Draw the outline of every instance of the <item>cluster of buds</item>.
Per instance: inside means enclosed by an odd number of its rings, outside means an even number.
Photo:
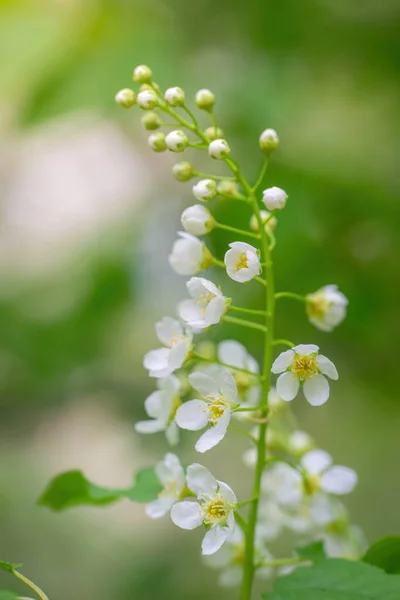
[[[188,297],[179,302],[174,317],[164,317],[156,323],[155,330],[161,346],[145,354],[143,365],[157,384],[157,389],[145,401],[144,408],[148,418],[136,424],[136,430],[143,435],[164,432],[169,445],[177,446],[180,430],[198,432],[194,447],[200,455],[210,451],[225,439],[235,419],[244,428],[242,432],[255,443],[244,455],[245,464],[254,469],[257,485],[262,491],[260,496],[239,503],[233,490],[196,462],[185,470],[176,454],[167,453],[155,470],[163,490],[158,499],[146,506],[150,518],[159,518],[169,513],[174,524],[183,529],[206,528],[201,553],[211,557],[211,565],[221,565],[221,584],[239,585],[245,570],[244,585],[250,585],[254,572],[267,578],[276,573],[270,545],[285,528],[310,540],[319,539],[324,542],[327,555],[341,556],[356,555],[362,551],[363,539],[358,529],[350,525],[347,512],[338,497],[352,491],[358,481],[355,472],[347,467],[334,466],[328,453],[318,448],[308,434],[298,429],[289,406],[301,389],[310,406],[321,406],[329,399],[331,382],[338,379],[337,367],[312,344],[297,344],[272,337],[275,302],[284,296],[301,301],[311,324],[323,331],[332,331],[346,316],[347,298],[332,284],[306,295],[273,291],[272,254],[275,243],[276,214],[287,205],[288,193],[275,186],[259,192],[265,169],[253,187],[247,183],[214,116],[215,96],[209,89],[200,89],[195,96],[195,105],[207,114],[212,124],[203,130],[187,104],[185,92],[179,87],[171,87],[162,93],[149,68],[143,65],[134,69],[134,80],[141,86],[137,94],[132,90],[121,90],[116,97],[117,103],[126,108],[136,104],[146,112],[142,119],[143,126],[150,131],[149,144],[156,151],[183,152],[190,147],[205,151],[212,159],[221,161],[229,171],[229,177],[201,173],[186,160],[174,164],[173,173],[178,181],[185,182],[197,177],[191,191],[199,204],[188,206],[181,214],[182,227],[169,255],[169,264],[177,274],[190,277],[186,284]],[[210,343],[204,353],[204,342],[196,343],[196,335],[225,322],[257,331],[266,338],[262,345],[267,349],[261,366],[242,344],[234,340],[224,340],[216,347]],[[221,268],[230,279],[240,284],[252,284],[266,291],[266,305],[258,310],[236,306],[217,284],[201,274],[210,267]],[[217,196],[244,203],[251,210],[247,229],[239,229],[216,220],[209,206]],[[213,255],[203,237],[216,229],[225,229],[234,235],[221,261]],[[280,143],[276,131],[269,127],[260,134],[259,145],[267,160]],[[248,503],[256,507],[246,525],[238,511]],[[179,127],[165,134],[162,113],[174,119]],[[289,347],[272,359],[273,351],[281,343]],[[276,388],[271,387],[271,375],[277,375]],[[260,470],[260,458],[266,454],[265,466]],[[246,319],[231,316],[232,312],[247,315]]]

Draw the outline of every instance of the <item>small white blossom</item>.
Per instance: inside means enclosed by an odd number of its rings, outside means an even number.
[[[142,91],[137,95],[137,103],[142,109],[146,110],[150,110],[156,107],[158,103],[158,99],[156,93],[150,89],[146,89]]]
[[[168,149],[173,152],[183,152],[188,145],[189,141],[187,135],[182,131],[178,130],[174,130],[167,134],[165,139]]]
[[[244,242],[234,242],[229,244],[230,248],[226,253],[224,259],[228,276],[235,281],[242,283],[249,281],[260,274],[261,270],[261,266],[258,254],[256,248]]]
[[[170,264],[174,271],[181,275],[194,275],[211,266],[213,259],[208,249],[203,242],[196,237],[186,232],[178,232],[179,237],[174,243],[169,259]]]
[[[267,209],[272,211],[273,210],[283,209],[285,207],[288,196],[285,191],[275,186],[263,191],[263,201]]]
[[[186,402],[179,407],[176,414],[176,421],[179,427],[193,431],[198,431],[209,425],[209,429],[200,437],[195,446],[196,451],[203,453],[214,447],[224,438],[231,418],[231,414],[237,400],[237,388],[234,378],[228,371],[224,370],[216,378],[199,371],[192,373],[188,378],[193,388],[201,394],[202,399],[196,399]]]
[[[309,403],[314,406],[319,406],[323,404],[328,400],[329,394],[329,385],[328,381],[324,375],[334,380],[338,380],[338,374],[335,366],[329,359],[322,355],[318,354],[319,350],[318,346],[314,345],[299,345],[280,354],[273,364],[271,369],[272,373],[277,374],[282,373],[278,378],[276,387],[279,395],[284,401],[291,401],[296,397],[301,383],[304,394]]]
[[[211,213],[203,205],[197,204],[185,209],[181,216],[181,222],[186,232],[198,236],[208,233],[214,228],[215,221]]]
[[[277,220],[275,216],[271,216],[271,212],[264,210],[260,210],[260,214],[262,221],[264,224],[264,228],[267,233],[270,234],[273,232],[277,225]],[[259,225],[255,214],[253,214],[250,220],[250,227],[253,231],[258,232],[259,230]]]
[[[177,501],[181,500],[182,493],[185,487],[185,477],[184,470],[180,463],[179,459],[175,454],[167,453],[162,461],[156,465],[155,470],[157,476],[163,488],[159,495],[158,499],[150,503],[146,507],[146,515],[153,519],[157,519],[166,515]]]
[[[361,528],[355,525],[351,525],[342,532],[336,532],[328,531],[321,534],[318,536],[324,541],[324,550],[327,557],[334,558],[343,558],[351,560],[360,560],[367,550],[368,544],[364,533]]]
[[[191,349],[191,344],[193,336],[189,327],[184,331],[180,322],[175,319],[169,317],[165,317],[156,324],[156,334],[165,347],[148,352],[145,356],[143,363],[145,368],[149,370],[150,377],[162,378],[167,377],[182,366],[186,359]]]
[[[196,93],[195,100],[196,104],[198,108],[209,111],[212,110],[215,103],[215,96],[210,90],[206,89],[201,89]]]
[[[311,450],[315,445],[314,441],[310,435],[304,431],[298,430],[291,433],[288,440],[288,451],[296,456],[300,456]]]
[[[193,193],[197,200],[204,201],[210,201],[216,196],[217,192],[217,186],[215,181],[210,179],[204,179],[199,181],[194,185],[192,189]]]
[[[171,87],[166,90],[164,97],[168,104],[174,107],[183,105],[185,101],[185,94],[183,90],[179,87]]]
[[[225,139],[218,139],[213,141],[209,144],[208,151],[211,158],[218,159],[222,159],[228,155],[231,151],[229,146]]]
[[[328,285],[306,296],[306,309],[311,323],[321,330],[326,331],[331,331],[345,319],[348,302],[347,298],[339,291],[336,285]]]
[[[357,475],[354,470],[344,466],[332,466],[332,457],[326,452],[322,450],[316,449],[305,454],[300,461],[301,466],[307,474],[308,481],[307,485],[313,492],[321,490],[326,493],[336,495],[342,495],[350,493],[357,484]]]
[[[227,308],[227,300],[217,286],[209,280],[199,277],[192,277],[186,284],[191,299],[182,301],[179,305],[179,317],[191,327],[198,329],[203,329],[217,323],[219,323]]]
[[[164,431],[168,442],[172,445],[176,445],[179,440],[179,431],[175,419],[176,410],[181,403],[179,395],[181,384],[179,379],[172,375],[168,377],[158,379],[158,390],[149,395],[145,401],[145,411],[152,420],[140,421],[135,424],[135,430],[140,433],[145,434],[150,434]]]
[[[212,474],[203,466],[199,464],[191,464],[187,470],[187,487],[196,494],[198,501],[185,501],[176,503],[171,510],[171,517],[174,524],[183,529],[192,530],[204,524],[208,529],[202,541],[202,555],[214,555],[233,532],[235,528],[234,510],[237,503],[236,497],[233,491],[226,483],[216,480]]]
[[[241,407],[254,407],[259,403],[260,397],[260,385],[258,377],[259,371],[259,366],[256,360],[250,355],[245,347],[235,340],[223,340],[218,346],[218,360],[232,367],[231,373],[235,380],[241,401]],[[247,418],[246,412],[234,412],[236,418],[243,419]],[[234,369],[243,369],[255,374],[253,376]]]
[[[279,144],[279,140],[277,132],[273,129],[269,128],[264,130],[260,136],[259,140],[259,144],[262,151],[268,154],[277,148]]]

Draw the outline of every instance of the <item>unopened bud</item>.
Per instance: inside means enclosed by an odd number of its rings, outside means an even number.
[[[285,207],[288,196],[285,191],[275,186],[263,191],[263,201],[267,209],[272,210],[277,210],[282,209]]]
[[[269,154],[277,148],[279,144],[279,140],[277,132],[273,129],[265,129],[262,133],[259,139],[259,144],[261,149],[264,153]]]
[[[148,139],[148,142],[150,146],[154,151],[158,152],[162,152],[166,150],[167,150],[166,137],[164,133],[160,131],[150,134],[150,135]]]
[[[136,102],[136,95],[134,91],[128,88],[126,88],[121,90],[116,94],[115,99],[116,103],[120,106],[125,108],[129,108],[133,106]]]
[[[147,89],[140,92],[137,97],[137,102],[140,107],[145,110],[150,110],[156,107],[158,103],[158,99],[156,93],[151,89]]]
[[[183,131],[179,130],[169,132],[165,139],[168,149],[173,152],[183,152],[188,145],[189,141],[187,135]]]
[[[231,151],[229,146],[225,139],[217,139],[213,141],[209,144],[208,150],[210,157],[216,159],[222,159],[228,155]]]
[[[236,182],[227,180],[223,180],[218,183],[217,189],[218,193],[225,195],[230,195],[234,196],[238,194],[239,192],[238,186]]]
[[[193,186],[192,190],[194,195],[198,200],[203,201],[210,201],[216,196],[217,192],[217,186],[215,181],[210,179],[204,179],[199,181]]]
[[[184,182],[188,181],[194,176],[195,170],[192,164],[186,161],[182,161],[174,165],[172,169],[174,177],[178,180]]]
[[[184,105],[185,99],[185,94],[183,90],[179,87],[171,87],[166,90],[164,97],[168,104],[174,107]]]
[[[215,103],[215,96],[210,90],[206,89],[201,89],[196,93],[195,100],[197,107],[203,110],[211,111]]]
[[[275,216],[271,216],[271,212],[264,210],[260,210],[260,216],[264,226],[264,228],[267,233],[272,233],[276,227],[277,223],[277,220]],[[259,230],[259,223],[257,219],[255,214],[253,214],[250,220],[250,227],[253,231],[258,232]]]
[[[134,69],[133,74],[133,79],[138,83],[147,83],[151,82],[152,78],[152,72],[150,68],[148,66],[144,65],[139,65]]]
[[[213,142],[214,140],[218,140],[220,137],[221,139],[224,134],[224,133],[220,127],[207,127],[207,128],[204,132],[204,134],[208,140],[209,142]]]
[[[143,125],[146,130],[155,130],[162,126],[162,121],[158,114],[154,112],[146,112],[141,118],[142,125]]]

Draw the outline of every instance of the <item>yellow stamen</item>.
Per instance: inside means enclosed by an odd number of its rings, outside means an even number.
[[[291,372],[303,382],[315,376],[319,371],[318,366],[316,360],[316,354],[304,355],[299,355],[297,353],[291,367]]]
[[[237,260],[235,266],[235,271],[238,271],[245,268],[248,268],[248,259],[246,253],[242,253],[238,259]]]

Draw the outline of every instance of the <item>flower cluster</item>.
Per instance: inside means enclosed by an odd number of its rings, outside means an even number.
[[[230,174],[225,176],[201,172],[187,160],[173,166],[173,175],[181,182],[196,179],[192,191],[197,203],[184,209],[181,216],[182,228],[169,254],[169,264],[176,274],[190,277],[186,283],[188,296],[179,302],[174,316],[164,316],[154,327],[162,347],[146,353],[143,364],[158,387],[144,402],[148,419],[136,423],[136,430],[144,435],[163,431],[169,444],[178,445],[180,429],[198,433],[193,447],[200,455],[208,452],[224,440],[231,428],[244,434],[253,446],[245,453],[244,461],[253,471],[257,496],[240,502],[228,484],[216,479],[204,466],[196,463],[184,468],[176,455],[169,453],[154,469],[162,489],[158,498],[148,505],[146,512],[153,519],[169,513],[174,524],[183,529],[205,528],[201,553],[211,557],[211,565],[221,569],[220,581],[224,585],[243,585],[243,597],[249,598],[254,574],[271,577],[282,560],[273,558],[269,545],[286,529],[306,540],[323,539],[327,555],[352,556],[362,551],[363,541],[361,533],[349,523],[347,512],[338,497],[351,492],[357,483],[356,473],[347,467],[333,466],[329,453],[317,448],[313,438],[298,428],[288,402],[294,400],[300,389],[311,406],[322,406],[330,396],[329,380],[338,380],[337,367],[312,344],[296,344],[273,337],[276,304],[283,297],[301,301],[311,324],[323,331],[330,331],[345,318],[348,299],[333,285],[327,285],[314,293],[274,292],[272,256],[278,215],[287,205],[288,193],[276,186],[260,191],[268,160],[279,144],[278,134],[270,127],[261,133],[258,143],[266,161],[253,187],[245,179],[215,118],[215,95],[208,89],[199,89],[193,101],[212,123],[203,129],[187,104],[185,91],[178,87],[170,87],[163,94],[147,66],[141,65],[134,70],[134,79],[140,86],[139,90],[123,89],[116,96],[116,102],[127,109],[136,104],[145,112],[141,121],[150,132],[148,145],[156,151],[184,152],[188,148],[195,148],[224,165]],[[236,340],[224,340],[208,354],[203,352],[196,336],[223,322],[247,328],[260,335],[260,346],[266,349],[261,364]],[[259,309],[242,307],[226,296],[218,283],[202,273],[211,267],[219,268],[234,282],[251,286],[255,299],[265,292],[265,301]],[[249,211],[248,228],[242,229],[217,221],[210,207],[213,200],[218,197],[243,203]],[[218,229],[229,231],[233,238],[220,260],[213,255],[204,236]],[[248,520],[243,519],[240,510],[248,507]],[[287,347],[286,351],[274,353],[279,344]],[[171,118],[178,127],[169,132]],[[278,375],[275,388],[271,387],[273,375]],[[181,375],[186,372],[185,385]]]

